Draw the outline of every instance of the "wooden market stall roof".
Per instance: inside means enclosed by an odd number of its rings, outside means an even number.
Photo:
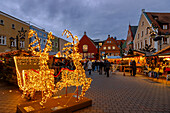
[[[122,57],[125,58],[130,57],[141,56],[145,56],[147,54],[144,52],[136,50],[132,50],[133,52],[133,54],[127,54],[129,55]]]
[[[27,51],[23,50],[15,50],[13,51],[6,52],[2,52],[0,53],[0,57],[2,57],[8,55],[12,55],[13,56],[18,54],[21,55],[29,55],[31,54]]]
[[[157,52],[153,53],[153,55],[163,54],[168,53],[170,53],[170,46],[167,47]]]

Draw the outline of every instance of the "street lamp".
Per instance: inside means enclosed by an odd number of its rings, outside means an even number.
[[[16,37],[16,47],[17,51],[19,49],[18,44],[19,38],[20,36],[20,41],[23,42],[25,41],[25,33],[28,31],[23,29],[23,28],[23,26],[19,32],[18,30],[18,33]],[[11,44],[10,42],[10,48],[12,43],[15,39],[15,38],[11,37],[10,40]]]

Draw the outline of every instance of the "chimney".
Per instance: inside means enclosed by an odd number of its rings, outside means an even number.
[[[110,38],[110,35],[108,35],[108,38]]]
[[[145,9],[142,9],[142,13],[146,12],[145,11]]]
[[[84,31],[84,35],[86,35],[86,31]]]

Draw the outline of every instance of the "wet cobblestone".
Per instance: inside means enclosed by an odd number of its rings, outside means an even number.
[[[91,83],[91,88],[87,91],[85,96],[91,99],[92,99],[93,106],[80,110],[79,110],[74,113],[148,113],[146,112],[153,113],[170,113],[170,87],[163,84],[152,82],[145,77],[136,75],[138,76],[134,77],[128,76],[122,76],[123,74],[119,72],[115,74],[110,75],[109,79],[104,75],[100,75],[96,72],[92,72],[91,76],[87,74],[87,76],[92,78],[93,80],[92,85]],[[17,104],[27,102],[28,100],[21,98],[22,91],[21,93],[21,90],[20,92],[18,87],[8,83],[2,80],[0,80],[0,113],[14,113],[16,112]],[[68,92],[72,93],[75,91],[75,87],[70,87],[72,88],[68,88]],[[56,95],[64,94],[65,90],[63,88],[63,90],[57,93]],[[37,93],[36,95],[41,95]]]

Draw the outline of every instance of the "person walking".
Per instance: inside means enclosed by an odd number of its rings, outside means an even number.
[[[102,69],[104,64],[102,60],[99,62],[99,75],[103,74],[102,73]]]
[[[91,74],[92,66],[92,62],[89,60],[87,64],[88,69],[89,73],[90,76]]]
[[[104,73],[106,76],[106,60],[104,60]]]
[[[106,69],[107,77],[109,77],[109,72],[111,65],[109,61],[107,59],[106,64]]]
[[[134,59],[132,62],[132,71],[134,77],[136,74],[136,63]]]
[[[130,62],[130,69],[131,67],[130,73],[132,77],[133,70],[132,72],[133,69],[132,64],[132,59]]]

